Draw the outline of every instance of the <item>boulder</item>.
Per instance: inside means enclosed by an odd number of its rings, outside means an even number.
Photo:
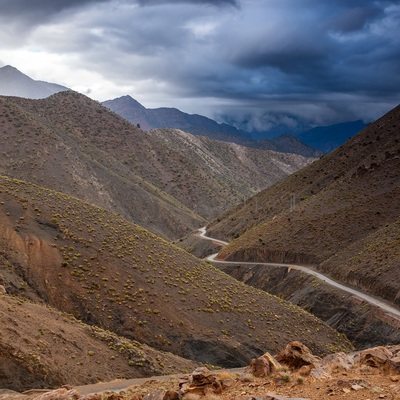
[[[393,353],[386,348],[382,346],[377,347],[361,351],[360,356],[359,363],[370,366],[376,368],[383,368],[386,363],[393,357]]]
[[[282,366],[275,360],[275,358],[267,352],[263,355],[261,357],[252,359],[250,365],[245,369],[244,373],[249,373],[256,377],[265,377],[271,374]]]
[[[218,394],[222,393],[222,382],[205,367],[199,367],[186,379],[181,381],[179,384],[180,390],[180,394],[193,393],[202,395],[206,395],[208,393],[214,393]]]
[[[178,392],[170,390],[166,391],[159,391],[145,395],[142,400],[178,400],[182,399]]]
[[[338,371],[347,371],[351,369],[354,365],[354,357],[351,356],[342,352],[338,352],[340,353],[331,354],[323,358],[320,363],[316,364],[314,368],[310,370],[310,375],[315,378],[319,379],[331,377],[333,372]],[[309,368],[311,366],[306,366]],[[302,370],[300,368],[299,372]],[[305,368],[304,366],[301,368]]]
[[[385,371],[386,369],[389,373],[391,372],[400,373],[400,356],[395,356],[397,357],[393,357],[385,362]]]
[[[321,362],[322,367],[323,366],[327,366],[330,371],[339,370],[349,371],[354,365],[355,364],[353,356],[346,354],[343,352],[337,352],[339,353],[330,354],[323,358]]]
[[[315,367],[320,363],[321,359],[318,357],[313,355],[307,346],[298,341],[294,341],[289,343],[286,347],[275,356],[275,358],[278,362],[286,365],[292,369],[298,369],[305,365],[309,365]]]

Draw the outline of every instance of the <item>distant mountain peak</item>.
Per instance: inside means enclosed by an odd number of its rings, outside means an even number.
[[[102,103],[104,105],[108,108],[107,104],[111,104],[112,103],[117,107],[134,107],[145,110],[146,108],[140,103],[129,95],[126,95],[119,97],[112,100],[109,100]]]
[[[69,90],[68,88],[60,85],[43,81],[36,81],[23,73],[16,68],[10,65],[5,66],[0,68],[0,95],[9,96],[13,96],[34,99],[46,98],[61,91]]]
[[[10,65],[6,65],[2,67],[0,67],[0,69],[2,69],[6,71],[17,71],[22,74],[18,69]]]

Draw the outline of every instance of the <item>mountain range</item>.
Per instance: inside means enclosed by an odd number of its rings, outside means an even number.
[[[86,96],[70,91],[64,91],[42,100],[33,100],[14,97],[0,97],[0,125],[4,142],[0,159],[0,173],[48,187],[77,197],[122,215],[164,237],[176,239],[198,227],[224,210],[227,206],[236,204],[314,160],[297,155],[249,148],[230,143],[215,141],[205,137],[196,137],[178,130],[165,130],[143,131]]]
[[[327,126],[319,126],[303,132],[281,135],[266,139],[261,137],[267,135],[262,133],[257,134],[261,139],[256,140],[252,139],[252,135],[225,123],[219,123],[201,115],[185,113],[175,108],[166,108],[166,107],[151,109],[146,108],[130,96],[123,96],[101,103],[106,107],[129,121],[145,130],[167,127],[177,128],[196,135],[205,136],[216,139],[240,144],[248,147],[300,154],[307,157],[318,157],[335,149],[366,126],[363,121],[353,121]]]
[[[106,107],[123,117],[135,125],[139,125],[143,131],[158,128],[174,128],[197,135],[206,136],[211,138],[235,143],[250,147],[298,154],[308,157],[318,157],[332,150],[340,145],[350,137],[362,129],[366,125],[361,121],[348,122],[324,127],[316,127],[306,132],[294,133],[290,135],[284,134],[267,139],[253,140],[252,135],[225,123],[219,123],[209,118],[196,114],[187,114],[175,108],[162,107],[155,109],[147,109],[129,95],[103,102]],[[12,66],[0,67],[0,95],[9,96],[15,96],[33,99],[38,99],[47,97],[58,92],[68,90],[68,88],[55,84],[42,81],[35,81]],[[265,132],[256,134],[262,138],[266,136]]]
[[[165,108],[147,109],[137,101],[129,96],[124,96],[101,103],[106,107],[129,121],[145,130],[149,130],[158,128],[171,127],[185,131],[197,136],[204,136],[223,141],[236,143],[247,147],[268,150],[298,154],[307,157],[320,157],[323,153],[305,145],[298,139],[289,135],[282,135],[274,139],[256,141],[251,138],[251,135],[232,126],[224,123],[219,123],[207,117],[196,114],[187,114],[175,108]]]

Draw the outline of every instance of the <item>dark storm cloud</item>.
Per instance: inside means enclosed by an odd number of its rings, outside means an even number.
[[[249,128],[259,129],[281,123],[292,127],[300,125],[302,119],[312,123],[334,123],[344,119],[374,118],[398,102],[400,83],[400,6],[398,1],[375,0],[139,0],[68,1],[0,0],[0,16],[5,46],[12,48],[29,41],[29,46],[53,54],[60,54],[71,63],[71,67],[96,72],[102,79],[122,88],[132,88],[128,95],[167,99],[161,105],[178,107],[195,112],[219,115]],[[2,61],[7,62],[4,55],[0,53]],[[195,111],[192,104],[200,105]]]
[[[108,0],[1,0],[0,9],[2,17],[24,18],[33,18],[35,20],[45,19],[64,10],[79,6],[80,7],[86,4],[95,3],[100,3]]]
[[[354,7],[356,8],[347,9],[340,13],[332,22],[331,27],[335,30],[343,32],[350,32],[359,30],[363,28],[370,21],[378,17],[382,16],[382,12],[379,8],[359,7]]]
[[[232,5],[236,7],[239,6],[239,1],[233,0],[138,0],[138,3],[143,6],[152,6],[164,4],[191,4],[200,5],[207,4],[215,6],[217,6]]]

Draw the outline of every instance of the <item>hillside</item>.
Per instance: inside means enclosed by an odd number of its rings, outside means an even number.
[[[275,351],[286,342],[295,339],[301,340],[320,355],[336,349],[350,349],[349,345],[342,336],[303,310],[267,293],[248,287],[178,248],[118,216],[69,196],[3,176],[0,180],[0,245],[2,261],[0,265],[0,282],[10,294],[42,302],[64,312],[70,313],[83,322],[101,327],[117,334],[146,344],[158,350],[168,351],[185,358],[225,366],[238,366],[266,350]]]
[[[165,237],[175,239],[202,225],[209,219],[238,202],[286,176],[312,160],[300,156],[245,148],[229,143],[221,143],[205,138],[195,138],[180,131],[168,130],[144,132],[91,99],[71,91],[59,93],[43,100],[30,100],[13,97],[0,97],[0,131],[4,145],[0,154],[0,173],[39,184],[77,197],[117,213]]]
[[[0,95],[7,96],[16,96],[33,99],[38,99],[45,98],[59,92],[69,90],[66,87],[52,83],[41,81],[37,81],[24,74],[14,67],[8,65],[0,68]]]
[[[239,238],[221,251],[221,258],[255,260],[313,264],[333,277],[396,304],[400,305],[400,272],[398,267],[400,260],[400,238],[399,233],[400,211],[400,145],[400,107],[397,107],[355,136],[335,151],[254,197],[246,205],[229,211],[212,224],[209,230],[211,236],[223,238]],[[291,213],[290,196],[295,197],[295,206]]]
[[[0,376],[0,387],[20,391],[36,388],[52,388],[64,385],[79,385],[119,379],[125,379],[190,371],[196,367],[196,363],[167,353],[154,350],[147,346],[78,321],[69,315],[65,314],[41,304],[36,304],[8,295],[0,294],[0,320],[1,332],[0,351],[1,355]]]

